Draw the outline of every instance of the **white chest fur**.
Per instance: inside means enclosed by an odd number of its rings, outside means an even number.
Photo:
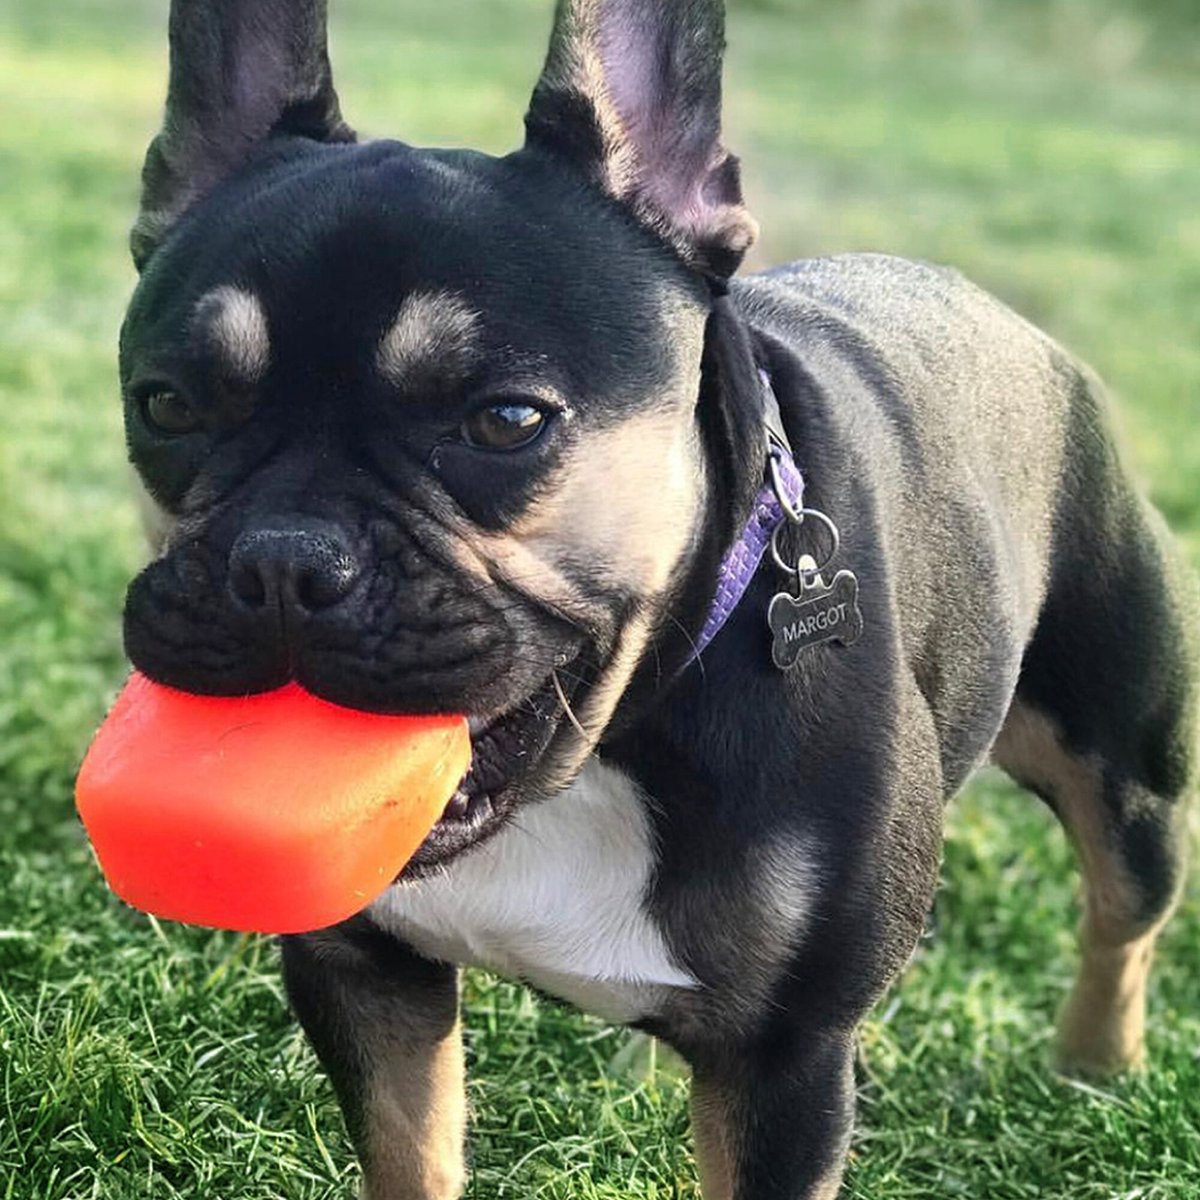
[[[569,790],[549,800],[526,807],[501,833],[434,876],[393,886],[370,910],[374,920],[430,957],[484,967],[522,979],[610,1020],[628,1022],[653,1013],[665,987],[697,987],[697,981],[673,961],[662,935],[646,910],[645,897],[654,862],[649,821],[635,784],[619,771],[592,759]]]

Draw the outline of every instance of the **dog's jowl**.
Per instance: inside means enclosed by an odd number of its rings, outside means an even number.
[[[357,139],[341,117],[327,58],[324,0],[174,0],[167,118],[148,155],[133,250],[142,276],[121,336],[128,441],[161,546],[129,591],[124,624],[130,658],[151,678],[196,692],[242,694],[293,680],[341,704],[391,712],[467,712],[474,764],[415,860],[382,899],[345,926],[284,941],[291,999],[343,1102],[372,1200],[448,1200],[463,1189],[465,1117],[456,969],[481,963],[670,1042],[693,1066],[696,1152],[706,1200],[812,1200],[837,1194],[852,1120],[854,1029],[907,961],[927,917],[937,876],[944,803],[989,756],[1053,807],[1077,847],[1087,892],[1080,976],[1060,1018],[1062,1059],[1074,1069],[1116,1071],[1142,1058],[1145,972],[1181,882],[1183,804],[1194,783],[1196,637],[1187,578],[1157,519],[1130,486],[1108,438],[1099,383],[1056,344],[950,271],[880,256],[843,256],[733,279],[756,230],[719,131],[723,16],[718,0],[561,0],[520,149],[504,158]]]

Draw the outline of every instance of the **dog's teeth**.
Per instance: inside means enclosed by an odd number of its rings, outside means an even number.
[[[444,810],[443,819],[462,820],[466,818],[469,810],[469,799],[465,791],[459,790],[453,796]]]

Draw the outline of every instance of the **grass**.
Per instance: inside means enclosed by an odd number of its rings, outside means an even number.
[[[124,909],[105,892],[71,812],[70,782],[81,748],[123,672],[116,617],[123,585],[142,554],[126,483],[114,380],[115,334],[133,278],[124,250],[141,150],[156,124],[163,86],[163,8],[158,0],[10,0],[0,14],[0,871],[0,1190],[2,1200],[324,1199],[351,1195],[355,1169],[330,1090],[287,1014],[270,942],[161,925]],[[759,262],[854,247],[950,260],[1065,340],[1112,382],[1134,466],[1200,563],[1200,25],[1188,0],[846,0],[733,0],[729,136],[746,160],[748,189],[765,230]],[[953,809],[934,934],[863,1032],[860,1124],[846,1194],[862,1200],[971,1196],[999,1200],[1176,1200],[1200,1196],[1200,929],[1195,886],[1167,936],[1152,992],[1151,1072],[1101,1089],[1068,1083],[1045,1067],[1049,1026],[1072,970],[1077,881],[1063,840],[1041,809],[993,775],[982,778]],[[472,1197],[694,1198],[683,1079],[628,1036],[483,975],[470,976],[467,997],[474,1117]],[[541,0],[340,0],[334,42],[346,110],[363,129],[501,149],[512,144],[544,43],[549,5]]]

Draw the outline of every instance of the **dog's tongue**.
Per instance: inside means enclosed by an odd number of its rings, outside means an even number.
[[[464,718],[387,716],[343,708],[317,698],[295,686],[244,698],[201,697],[161,687],[135,672],[91,744],[76,782],[76,804],[111,889],[129,904],[157,916],[220,928],[271,933],[303,932],[331,925],[360,911],[390,884],[440,817],[470,763],[471,746]]]

